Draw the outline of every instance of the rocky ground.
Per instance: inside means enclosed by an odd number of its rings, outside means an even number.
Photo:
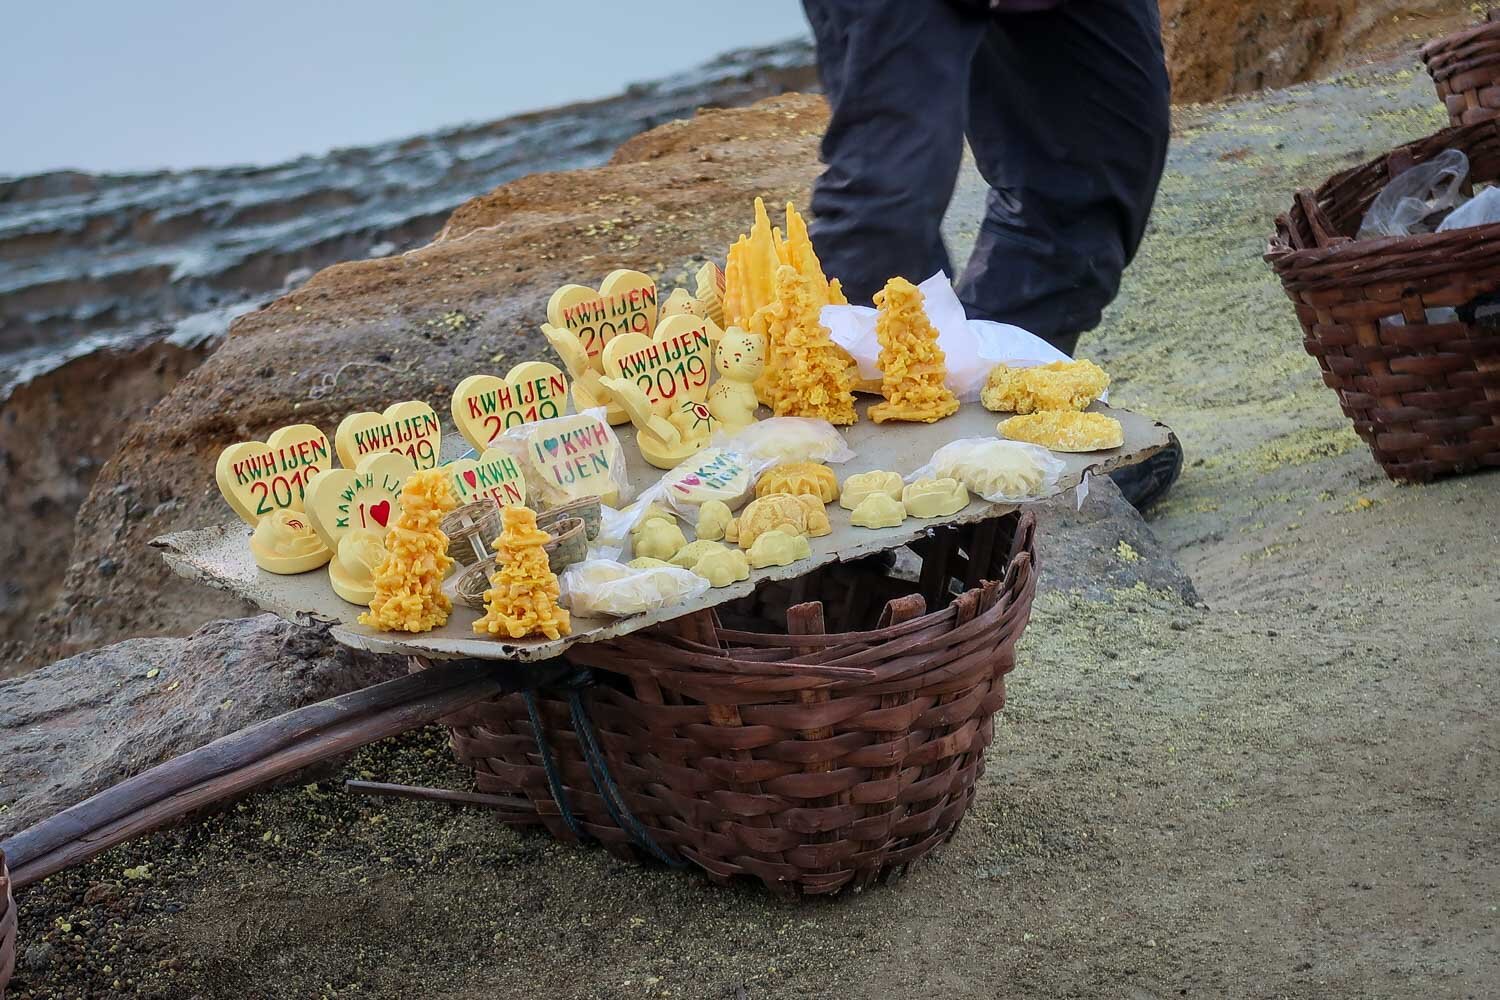
[[[256,795],[222,814],[126,846],[27,890],[20,903],[25,938],[14,993],[19,998],[98,996],[732,997],[1052,996],[1482,997],[1500,980],[1500,807],[1492,667],[1500,653],[1500,584],[1494,577],[1500,479],[1486,474],[1415,488],[1385,482],[1323,386],[1276,280],[1258,257],[1290,190],[1442,124],[1426,77],[1401,63],[1235,103],[1183,109],[1153,228],[1115,308],[1081,347],[1115,374],[1113,401],[1161,417],[1181,434],[1190,464],[1151,527],[1196,584],[1196,606],[1165,578],[1043,596],[1028,630],[975,808],[955,839],[900,883],[842,899],[786,905],[752,886],[728,889],[500,828],[483,812],[348,797],[337,779],[356,776],[466,787],[435,729],[364,750],[337,776]],[[340,410],[415,387],[440,396],[451,376],[492,353],[516,360],[535,349],[527,309],[583,260],[628,257],[670,274],[741,227],[751,193],[800,194],[812,175],[817,104],[788,98],[657,132],[629,144],[603,172],[519,181],[457,213],[454,240],[403,259],[342,266],[252,318],[158,410],[166,451],[134,432],[102,475],[82,525],[125,524],[121,541],[102,536],[83,559],[121,558],[115,577],[69,576],[96,639],[121,627],[120,602],[164,579],[132,553],[150,531],[209,513],[204,457],[225,438],[281,417],[264,401],[226,421],[227,399],[299,400],[320,420],[336,409],[305,391],[344,360],[337,343],[357,335],[396,372],[340,383]],[[135,493],[153,461],[183,502],[167,517]],[[971,241],[979,201],[969,174],[948,222],[956,245]],[[1138,535],[1139,546],[1090,542],[1121,566],[1168,564]],[[498,294],[499,268],[520,244],[544,250]],[[438,337],[446,360],[416,368],[400,352]]]

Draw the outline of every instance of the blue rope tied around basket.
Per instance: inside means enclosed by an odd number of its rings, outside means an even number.
[[[663,863],[674,868],[685,867],[686,862],[668,854],[659,846],[644,825],[635,818],[613,778],[599,744],[597,735],[581,695],[582,688],[593,683],[591,671],[582,670],[560,683],[568,690],[571,718],[592,780],[611,818],[638,846]],[[581,840],[593,839],[584,830],[569,805],[567,793],[544,732],[533,688],[522,692],[550,791],[564,822],[572,833]]]
[[[589,839],[570,809],[567,796],[543,729],[533,689],[527,688],[522,694],[549,788],[566,826],[580,841]]]

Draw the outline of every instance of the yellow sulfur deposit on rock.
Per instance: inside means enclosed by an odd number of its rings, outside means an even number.
[[[775,274],[776,299],[752,319],[751,330],[766,337],[767,357],[764,374],[756,382],[757,395],[779,416],[819,417],[836,425],[850,425],[857,420],[853,392],[858,375],[847,353],[833,343],[819,319],[820,306],[810,281],[789,265],[782,265]]]
[[[490,576],[490,588],[485,592],[486,614],[473,624],[474,633],[481,635],[505,635],[513,640],[540,634],[554,640],[570,632],[570,614],[558,605],[559,589],[557,577],[551,570],[544,547],[552,536],[537,527],[535,512],[523,506],[507,506],[502,509],[502,533],[494,542],[498,571]]]
[[[374,595],[370,602],[370,611],[360,616],[359,622],[376,629],[423,632],[447,623],[452,601],[442,592],[442,583],[453,561],[447,554],[449,540],[439,526],[443,517],[457,506],[448,475],[441,468],[412,472],[401,490],[401,512],[385,538],[386,558],[374,575]]]
[[[933,422],[953,414],[959,407],[958,398],[945,386],[946,370],[944,352],[937,346],[938,334],[925,313],[922,292],[905,278],[895,277],[874,297],[878,311],[876,330],[881,349],[877,360],[882,373],[882,390],[885,400],[871,407],[868,414],[877,424],[890,420]]]
[[[1067,410],[1083,410],[1102,395],[1110,383],[1110,377],[1096,364],[1085,359],[1070,361],[1059,361],[1036,367],[1014,368],[1002,363],[995,366],[989,373],[981,397],[982,404],[992,411],[1026,414],[1038,411]]]
[[[1123,428],[1119,421],[1105,414],[1061,410],[1038,412],[1009,418],[999,423],[998,430],[1001,435],[1012,440],[1033,443],[1057,452],[1087,452],[1119,448],[1123,443]]]

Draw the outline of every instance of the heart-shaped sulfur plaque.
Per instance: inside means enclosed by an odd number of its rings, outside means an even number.
[[[340,422],[334,437],[334,445],[344,468],[356,468],[363,456],[385,452],[395,452],[408,456],[417,469],[432,469],[438,465],[441,431],[437,415],[427,403],[420,401],[408,401],[390,405],[381,413],[366,411],[348,415]]]
[[[667,403],[673,410],[688,402],[704,402],[708,392],[713,344],[704,318],[688,314],[679,314],[663,318],[652,337],[634,333],[614,337],[604,351],[603,362],[606,374],[636,382],[652,404]]]
[[[548,322],[552,327],[565,329],[575,336],[591,359],[598,358],[609,341],[617,335],[632,332],[646,334],[654,328],[657,318],[657,291],[655,281],[641,271],[618,269],[607,275],[597,291],[582,285],[570,284],[559,287],[548,302]]]
[[[304,497],[310,481],[333,464],[330,446],[326,435],[314,425],[298,424],[277,429],[264,441],[241,442],[225,448],[217,460],[215,474],[217,484],[225,499],[238,516],[253,527],[265,516],[281,509],[304,510]]]
[[[524,504],[526,500],[526,481],[515,457],[500,448],[488,448],[478,459],[466,458],[447,463],[442,468],[450,477],[459,506],[490,497],[503,506]]]
[[[382,534],[394,524],[401,508],[400,496],[405,480],[416,469],[408,456],[394,452],[378,452],[364,456],[354,469],[330,469],[314,477],[307,490],[306,513],[312,529],[329,549],[337,550],[339,541],[351,531],[375,531]]]
[[[561,417],[567,410],[568,381],[563,372],[554,365],[544,362],[531,361],[517,365],[503,378],[488,374],[472,375],[461,381],[452,393],[451,410],[455,425],[472,447],[481,452],[495,441],[505,429],[524,423]]]
[[[608,424],[593,414],[582,413],[535,425],[522,435],[527,484],[536,499],[553,506],[592,496],[599,496],[606,505],[613,505],[618,501],[619,487],[616,478],[623,480],[623,465],[618,471],[615,464],[623,462],[619,442]]]

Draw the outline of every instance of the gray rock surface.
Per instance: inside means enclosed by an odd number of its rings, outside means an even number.
[[[298,627],[269,615],[209,623],[187,638],[133,639],[62,660],[16,679],[0,682],[0,839],[108,787],[170,758],[280,713],[399,675],[405,669],[400,660],[359,653],[334,644],[321,629]]]
[[[1139,582],[1151,590],[1172,592],[1187,604],[1199,604],[1199,597],[1188,574],[1182,569],[1136,509],[1129,504],[1109,477],[1095,476],[1089,478],[1089,492],[1080,510],[1072,492],[1037,506],[1038,532],[1039,588],[1043,591],[1075,592],[1094,600],[1108,600],[1111,591],[1133,588]]]

